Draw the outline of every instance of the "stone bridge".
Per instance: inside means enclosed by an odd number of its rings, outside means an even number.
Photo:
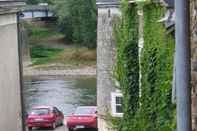
[[[25,19],[32,20],[30,19],[44,18],[48,18],[52,17],[53,18],[55,17],[53,12],[49,7],[48,5],[33,5],[31,6],[26,6],[22,11],[23,14],[21,18],[27,20]]]

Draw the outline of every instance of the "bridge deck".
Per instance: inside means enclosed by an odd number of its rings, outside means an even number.
[[[54,13],[53,12],[49,7],[50,6],[40,5],[35,5],[31,6],[26,6],[23,10],[24,17],[23,15],[22,19],[30,19],[39,18],[54,17]]]

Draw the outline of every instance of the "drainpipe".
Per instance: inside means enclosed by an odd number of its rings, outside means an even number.
[[[138,48],[139,64],[139,94],[141,98],[142,93],[141,88],[142,90],[142,84],[141,80],[142,76],[141,60],[142,52],[144,45],[144,18],[143,7],[139,7],[140,9],[139,8],[138,13],[139,21],[138,19],[139,23],[139,27],[138,29],[139,33]]]
[[[191,76],[191,72],[190,67],[191,69],[190,54],[190,46],[189,19],[189,0],[175,0],[176,23],[175,27],[176,33],[176,44],[175,51],[176,49],[175,57],[176,65],[175,63],[176,69],[176,83],[177,109],[177,131],[191,131],[191,82],[190,84]]]
[[[25,109],[24,101],[23,90],[24,85],[23,87],[23,71],[22,56],[22,37],[20,27],[21,29],[20,24],[20,20],[21,12],[17,12],[17,31],[18,35],[17,33],[18,37],[18,48],[19,64],[19,71],[20,75],[19,73],[20,85],[20,91],[21,107],[21,116],[19,117],[22,117],[22,131],[26,131],[26,127],[25,122],[26,116],[24,108]]]

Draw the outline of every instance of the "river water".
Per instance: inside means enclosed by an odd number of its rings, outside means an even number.
[[[76,78],[62,77],[27,77],[25,78],[24,79],[24,91],[23,89],[24,97],[25,108],[28,113],[30,111],[32,107],[42,105],[50,105],[58,107],[64,114],[66,116],[67,116],[73,113],[77,106],[92,106],[96,105],[96,78],[92,77],[93,78],[85,77]]]

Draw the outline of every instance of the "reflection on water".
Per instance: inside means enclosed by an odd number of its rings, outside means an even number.
[[[25,78],[24,91],[23,90],[26,110],[29,111],[33,106],[46,105],[50,105],[58,107],[65,115],[66,116],[71,114],[75,110],[77,106],[91,106],[96,105],[96,78],[76,78],[48,77],[43,78],[39,77],[41,78]]]

